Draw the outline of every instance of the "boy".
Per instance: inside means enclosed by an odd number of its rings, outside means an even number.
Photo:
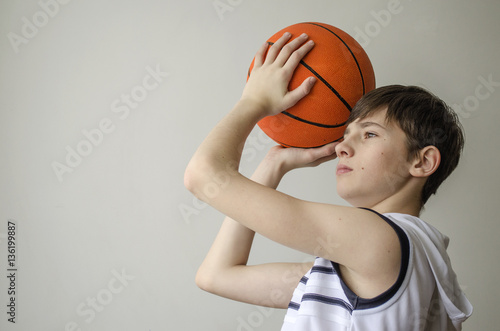
[[[237,172],[243,144],[254,126],[262,117],[276,114],[292,106],[309,92],[315,83],[315,77],[307,78],[296,90],[288,91],[288,82],[300,61],[315,44],[304,34],[287,43],[292,36],[286,32],[265,54],[268,47],[265,43],[256,54],[254,68],[240,100],[229,114],[214,128],[195,153],[186,170],[185,185],[196,196],[227,215],[215,241],[197,274],[196,282],[203,289],[232,299],[254,304],[288,309],[282,330],[460,330],[462,322],[472,314],[472,307],[460,290],[446,251],[448,239],[418,217],[425,202],[456,166],[463,146],[463,135],[455,117],[440,100],[419,88],[394,86],[378,89],[364,96],[353,110],[342,142],[329,144],[315,149],[272,148],[249,180]],[[317,165],[337,157],[339,161],[336,172],[338,194],[354,207],[315,203],[296,199],[275,190],[284,174],[295,168]],[[314,263],[280,263],[250,266],[246,265],[255,231],[279,243],[318,257]]]

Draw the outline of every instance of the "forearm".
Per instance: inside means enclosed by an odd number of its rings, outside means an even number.
[[[267,42],[260,48],[255,57],[254,67],[251,75],[245,86],[240,100],[233,109],[210,133],[195,153],[186,170],[185,177],[185,184],[187,188],[202,200],[212,204],[212,197],[206,192],[207,185],[214,184],[214,179],[220,176],[231,182],[231,177],[242,178],[237,172],[245,140],[258,121],[266,116],[275,115],[291,107],[309,93],[316,79],[312,76],[303,81],[300,86],[289,92],[288,87],[293,73],[302,58],[310,51],[314,44],[312,41],[305,43],[308,38],[305,34],[296,38],[285,46],[292,34],[286,33],[268,49]],[[219,184],[215,179],[215,184]]]
[[[255,232],[242,225],[230,218],[226,217],[213,244],[198,271],[196,278],[196,282],[199,287],[210,292],[218,292],[219,286],[214,283],[218,280],[222,283],[226,283],[220,275],[225,275],[227,270],[234,267],[246,265],[248,260],[254,238]],[[280,169],[280,165],[271,161],[267,156],[257,168],[251,178],[254,181],[261,184],[276,189],[283,175]]]
[[[267,43],[263,45],[255,57],[254,67],[240,100],[229,114],[223,118],[202,143],[187,166],[184,179],[186,187],[197,197],[231,218],[225,220],[217,237],[198,273],[197,280],[198,285],[208,291],[237,300],[265,305],[285,307],[295,285],[300,280],[301,274],[294,278],[294,282],[283,281],[292,269],[304,270],[304,264],[270,264],[255,266],[246,266],[254,235],[254,230],[271,239],[288,246],[293,247],[302,231],[296,231],[298,227],[288,227],[287,223],[291,219],[299,219],[295,213],[297,200],[275,190],[284,173],[296,167],[323,163],[317,158],[302,158],[292,152],[292,161],[285,162],[287,153],[275,147],[260,165],[251,180],[241,175],[238,171],[243,146],[249,134],[259,120],[266,116],[272,116],[292,106],[309,93],[315,81],[314,76],[304,80],[300,86],[291,91],[288,90],[289,83],[295,69],[301,60],[313,46],[312,42],[305,43],[307,35],[297,37],[285,46],[291,35],[285,34],[267,50]],[[269,293],[277,291],[284,294],[278,302],[269,297]]]
[[[209,202],[210,196],[206,194],[206,186],[217,182],[217,178],[225,178],[221,181],[229,180],[230,176],[237,175],[242,151],[245,142],[251,131],[259,120],[263,117],[259,108],[259,104],[248,100],[240,100],[235,106],[232,111],[221,120],[202,143],[193,156],[187,167],[185,175],[185,184],[187,188],[202,200]]]

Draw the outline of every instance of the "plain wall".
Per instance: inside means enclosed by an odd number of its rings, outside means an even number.
[[[144,1],[23,0],[1,2],[0,7],[0,330],[125,330],[144,331],[175,330],[279,330],[285,312],[235,302],[205,293],[194,285],[194,276],[221,223],[223,216],[192,197],[183,186],[183,173],[188,160],[209,130],[230,110],[241,94],[250,62],[261,43],[281,28],[303,21],[325,22],[345,30],[363,44],[374,66],[378,86],[396,83],[425,86],[458,110],[468,140],[460,166],[428,204],[422,217],[451,238],[449,252],[460,283],[475,309],[464,330],[498,330],[500,227],[496,209],[499,200],[500,90],[500,1],[445,0],[267,1],[260,0]],[[313,169],[300,169],[285,177],[280,189],[302,199],[343,204],[335,193],[334,161]],[[251,263],[275,261],[301,261],[311,258],[257,237]],[[243,158],[243,172],[249,174],[273,144],[256,128]],[[15,223],[15,296],[9,294],[8,222]],[[11,296],[16,300],[16,324],[7,321]]]

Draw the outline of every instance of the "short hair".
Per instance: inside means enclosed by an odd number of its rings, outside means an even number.
[[[388,123],[396,122],[405,133],[407,138],[408,161],[414,159],[422,148],[432,145],[436,147],[441,155],[441,161],[438,168],[427,180],[421,193],[421,207],[425,204],[431,195],[436,193],[439,186],[453,171],[457,167],[464,145],[465,139],[462,127],[456,114],[445,102],[430,92],[420,87],[414,86],[390,85],[372,90],[363,96],[353,108],[347,123],[351,123],[358,119],[362,119],[387,107],[386,119]]]

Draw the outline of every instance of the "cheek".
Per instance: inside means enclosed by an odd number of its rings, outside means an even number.
[[[370,183],[383,186],[388,185],[392,186],[401,179],[406,178],[408,174],[408,171],[406,159],[403,159],[399,153],[384,151],[379,151],[373,154],[360,165],[360,170],[367,184]]]
[[[370,173],[370,175],[374,175],[383,173],[388,170],[389,170],[393,163],[390,156],[385,152],[374,152],[369,154],[367,158],[360,164],[360,168],[363,173]]]
[[[410,176],[408,164],[407,160],[400,155],[402,154],[394,154],[384,160],[381,179],[384,181],[381,184],[385,186],[387,189],[392,191],[398,187],[407,180]]]

